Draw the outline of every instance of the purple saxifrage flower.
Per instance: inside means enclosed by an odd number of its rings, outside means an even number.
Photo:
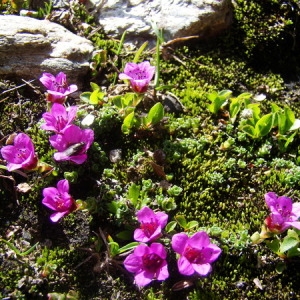
[[[69,86],[67,82],[66,74],[62,72],[60,72],[55,76],[50,73],[43,73],[41,78],[40,79],[41,83],[47,88],[47,101],[53,102],[62,103],[65,101],[67,95],[68,95],[74,92],[78,89],[77,85],[73,84]]]
[[[155,212],[151,209],[149,207],[145,206],[140,210],[136,214],[139,222],[141,223],[140,228],[136,229],[134,232],[134,238],[136,241],[143,242],[149,242],[154,240],[161,236],[161,232],[162,230],[165,226],[167,222],[168,216],[166,213],[162,212]]]
[[[196,272],[202,276],[206,276],[210,272],[212,268],[211,263],[215,261],[219,256],[222,250],[217,246],[211,243],[210,244],[210,239],[207,233],[203,231],[200,231],[189,237],[185,233],[181,233],[175,234],[172,238],[172,247],[174,251],[181,255],[177,263],[180,274],[186,275],[192,275]]]
[[[35,152],[34,146],[32,141],[29,136],[23,133],[18,133],[14,139],[14,145],[10,145],[4,146],[1,150],[2,157],[8,162],[7,167],[7,171],[12,171],[18,169],[31,170],[36,168],[38,163],[38,158]]]
[[[54,155],[54,159],[58,161],[71,161],[77,164],[82,164],[88,158],[86,153],[89,148],[94,140],[94,134],[93,130],[89,129],[82,129],[75,125],[71,125],[67,127],[59,134],[54,135],[49,138],[51,145],[58,151]]]
[[[76,203],[72,197],[69,193],[69,184],[68,180],[60,180],[57,184],[57,188],[53,187],[43,188],[43,198],[42,203],[56,213],[51,214],[50,218],[52,222],[57,222],[59,219],[75,210],[76,208]]]
[[[124,72],[119,74],[119,78],[122,80],[129,80],[132,88],[135,92],[140,93],[145,93],[147,90],[150,82],[155,72],[155,67],[150,65],[149,61],[145,61],[138,64],[134,63],[128,63],[125,65]]]
[[[300,223],[298,220],[300,217],[300,202],[293,203],[291,199],[285,196],[278,197],[275,192],[269,192],[265,194],[265,200],[267,205],[271,212],[271,213],[265,220],[266,225],[270,231],[276,233],[280,233],[291,227],[296,228],[300,230]]]
[[[76,116],[77,108],[76,106],[70,106],[67,111],[63,104],[55,103],[53,103],[50,112],[47,112],[43,114],[43,118],[45,121],[45,123],[41,125],[41,128],[45,130],[53,131],[57,133],[59,133],[63,130],[68,126],[69,126]]]
[[[153,279],[160,280],[166,280],[169,276],[166,259],[167,253],[165,249],[162,244],[158,243],[153,243],[149,246],[142,244],[138,245],[134,250],[132,254],[128,255],[124,261],[124,267],[130,272],[135,274],[135,282],[138,286],[142,287],[150,283]]]

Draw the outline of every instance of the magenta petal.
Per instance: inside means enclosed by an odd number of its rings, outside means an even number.
[[[151,251],[159,256],[163,259],[166,259],[167,254],[166,250],[162,244],[158,243],[152,243],[150,246]]]
[[[166,213],[162,212],[157,212],[156,214],[156,218],[158,222],[158,224],[162,227],[160,228],[164,228],[166,226],[168,219],[168,215]]]
[[[151,239],[147,237],[144,233],[142,229],[138,228],[136,230],[135,228],[134,235],[134,240],[140,242],[145,242],[145,243],[149,241]]]
[[[119,75],[119,79],[124,80],[129,80],[132,78],[130,77],[124,73],[120,73]]]
[[[53,82],[57,81],[56,80],[54,76],[52,74],[48,73],[43,73],[41,78],[39,79],[42,84],[48,89],[50,90],[53,89]]]
[[[194,269],[191,263],[183,256],[182,256],[178,259],[177,266],[178,264],[178,269],[181,274],[189,276],[190,275],[194,274]]]
[[[7,165],[7,169],[9,172],[19,169],[23,168],[22,167],[22,163],[18,164],[14,163],[8,163]]]
[[[289,225],[287,228],[291,226],[299,230],[300,230],[300,222],[298,221],[294,221],[296,222],[285,222],[286,225]]]
[[[137,215],[138,221],[141,223],[147,223],[151,221],[151,220],[155,220],[156,218],[155,214],[151,208],[150,210],[150,208],[146,206],[144,207],[138,211],[136,215]]]
[[[160,280],[164,280],[168,278],[169,276],[168,268],[167,263],[165,260],[162,264],[161,268],[157,271],[157,278],[155,279]]]
[[[69,160],[77,164],[81,164],[85,162],[87,159],[87,154],[83,153],[84,154],[80,154],[75,156],[71,156],[70,155]]]
[[[134,250],[134,255],[142,257],[143,255],[151,253],[150,252],[150,250],[148,246],[144,244],[141,244],[137,246]]]
[[[56,212],[50,215],[50,219],[52,222],[56,222],[61,218],[67,214],[69,212]]]
[[[191,236],[191,237],[188,242],[189,245],[196,249],[200,249],[200,250],[204,247],[208,247],[206,246],[210,245],[210,239],[207,233],[203,231],[200,231]]]
[[[208,273],[210,273],[212,269],[211,265],[208,263],[204,264],[192,264],[193,268],[199,275],[204,276],[208,275]]]
[[[143,271],[141,272],[136,274],[134,278],[135,278],[135,282],[138,286],[142,287],[145,286],[151,282],[153,277],[154,277],[154,273],[150,272]]]
[[[277,194],[274,192],[269,192],[265,194],[265,199],[266,205],[270,208],[275,206],[277,199]]]
[[[281,197],[278,197],[277,202],[277,206],[278,204],[279,208],[275,210],[279,210],[278,209],[283,212],[288,212],[286,211],[291,212],[292,210],[292,208],[293,204],[291,199],[287,197],[283,196],[279,196]]]
[[[42,200],[42,204],[51,209],[55,211],[57,210],[57,203],[52,199],[54,198],[51,198],[47,196],[48,197],[46,197]]]
[[[123,263],[125,268],[130,272],[135,273],[137,273],[141,268],[141,257],[138,256],[134,254],[129,254],[125,259]]]
[[[185,246],[189,238],[188,237],[185,233],[177,233],[179,234],[174,234],[172,238],[172,247],[174,251],[180,254],[183,254]]]
[[[63,179],[65,180],[61,180],[57,183],[57,187],[58,191],[62,194],[63,193],[68,193],[69,191],[69,184],[68,180],[67,180]]]

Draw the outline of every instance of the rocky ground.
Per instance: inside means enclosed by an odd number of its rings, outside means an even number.
[[[5,146],[10,135],[15,132],[24,132],[32,138],[40,160],[55,168],[44,172],[9,172],[1,166],[0,173],[1,206],[0,211],[0,297],[7,299],[300,299],[298,246],[299,242],[299,231],[293,229],[293,236],[280,249],[265,242],[254,244],[250,236],[259,231],[270,211],[265,204],[264,195],[270,191],[290,197],[295,202],[300,202],[299,177],[299,130],[279,133],[278,124],[273,123],[268,132],[259,131],[257,137],[242,129],[242,107],[233,120],[233,111],[229,106],[241,93],[250,93],[250,103],[260,103],[261,116],[274,112],[274,103],[282,110],[286,105],[299,118],[299,20],[300,9],[296,1],[250,1],[235,1],[233,26],[228,31],[213,39],[200,39],[181,44],[175,43],[161,48],[159,91],[154,92],[151,86],[136,110],[139,116],[145,116],[156,102],[164,102],[165,116],[150,127],[132,126],[128,132],[121,131],[124,117],[112,97],[118,95],[124,97],[131,90],[116,76],[123,70],[126,63],[133,60],[137,50],[122,49],[118,51],[120,42],[109,38],[99,31],[79,33],[88,36],[99,53],[92,63],[93,68],[83,84],[82,92],[96,91],[97,100],[91,103],[91,94],[69,96],[67,104],[79,106],[75,125],[81,126],[85,115],[94,115],[94,121],[86,126],[94,131],[95,141],[88,151],[88,159],[82,166],[67,162],[59,163],[53,159],[54,150],[49,146],[49,132],[40,129],[42,115],[48,108],[43,87],[37,79],[29,85],[13,78],[0,78],[1,146]],[[114,252],[114,241],[121,247],[133,242],[133,231],[139,225],[134,214],[145,203],[154,210],[165,211],[175,227],[166,229],[160,240],[167,247],[170,278],[163,282],[155,281],[141,289],[134,284],[133,277],[123,266],[125,255]],[[171,235],[183,231],[190,234],[204,229],[222,252],[208,276],[183,276],[178,272],[175,255],[170,244]],[[70,180],[70,192],[82,207],[55,223],[50,221],[51,210],[42,205],[42,192],[45,187],[53,186],[64,177]],[[232,90],[222,107],[217,108],[212,92]],[[140,56],[140,61],[147,60],[153,65],[157,65],[156,50],[146,49]],[[2,12],[17,13],[7,2],[1,1]],[[82,23],[88,20],[83,6],[77,17]],[[266,240],[283,241],[287,231]],[[90,82],[95,83],[104,90],[89,86]],[[183,220],[183,216],[187,222],[197,221],[189,227]],[[6,163],[1,157],[0,164],[5,167]],[[266,121],[261,128],[269,126]],[[91,26],[97,26],[89,19]]]

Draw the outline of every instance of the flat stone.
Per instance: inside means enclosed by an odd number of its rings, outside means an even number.
[[[232,20],[232,5],[230,0],[192,0],[188,1],[184,0],[148,0],[144,1],[138,0],[108,0],[104,1],[100,0],[91,0],[95,7],[96,15],[105,32],[109,35],[116,38],[120,38],[126,29],[126,42],[141,44],[142,42],[147,41],[152,45],[155,43],[156,38],[152,26],[152,22],[156,23],[157,27],[163,30],[164,39],[166,41],[182,37],[197,35],[201,37],[213,36],[228,28]]]
[[[33,18],[13,15],[0,15],[0,75],[8,77],[16,76],[26,80],[38,78],[45,72],[56,74],[61,71],[67,74],[69,83],[75,83],[80,87],[82,78],[86,75],[89,70],[89,61],[92,57],[93,47],[92,43],[88,40],[72,33],[60,25],[46,20],[38,20]]]

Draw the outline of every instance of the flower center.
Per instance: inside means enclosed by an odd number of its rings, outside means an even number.
[[[60,193],[59,193],[55,195],[54,200],[56,202],[56,206],[58,211],[64,211],[66,208],[65,204],[65,200],[62,197]]]
[[[66,81],[63,81],[60,83],[56,81],[53,81],[54,90],[58,92],[64,93],[65,91],[68,87],[68,85]]]
[[[148,238],[151,237],[151,236],[155,231],[157,227],[157,226],[156,222],[152,222],[154,221],[147,223],[142,223],[140,229],[141,227],[141,229]]]
[[[29,154],[28,153],[28,149],[24,148],[17,148],[16,158],[19,160],[25,160],[27,159]]]
[[[189,261],[189,262],[197,264],[201,263],[203,259],[202,255],[201,250],[193,248],[194,247],[188,246],[187,246],[184,251],[184,255]]]
[[[130,72],[130,77],[131,77],[136,80],[142,80],[147,78],[146,73],[143,71],[142,71],[138,70],[140,71]]]
[[[163,261],[163,260],[161,257],[154,253],[150,253],[152,254],[147,254],[143,255],[142,260],[144,268],[145,269],[149,271],[155,272],[158,268],[159,269]]]

